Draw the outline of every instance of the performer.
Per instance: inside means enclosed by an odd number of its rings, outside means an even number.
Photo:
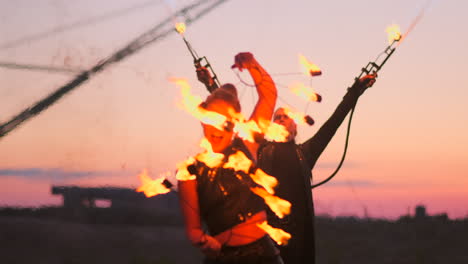
[[[225,84],[213,91],[200,106],[205,109],[224,115],[228,120],[224,130],[202,123],[205,138],[210,142],[214,152],[224,154],[224,158],[221,165],[211,167],[197,159],[194,164],[188,167],[188,171],[196,178],[192,180],[178,180],[181,205],[185,221],[187,234],[191,242],[202,250],[206,257],[204,263],[267,263],[278,264],[283,263],[277,249],[270,238],[257,224],[266,221],[267,216],[263,199],[250,191],[250,187],[256,185],[247,174],[230,169],[222,168],[230,154],[240,151],[255,163],[257,157],[258,143],[245,141],[235,135],[229,122],[233,120],[236,113],[240,113],[241,108],[237,95],[236,88],[231,84]],[[259,98],[250,119],[258,122],[262,120],[271,120],[277,96],[276,88],[270,76],[256,60],[251,53],[239,53],[235,58],[235,66],[241,70],[247,69],[255,83]],[[208,233],[203,230],[202,223],[206,225]]]
[[[297,131],[296,123],[287,114],[287,109],[280,108],[275,111],[273,121],[284,126],[289,133],[288,142],[269,142],[262,146],[259,153],[258,167],[278,179],[278,185],[275,190],[278,197],[287,200],[291,203],[291,214],[282,219],[277,218],[273,213],[268,212],[268,222],[273,226],[284,230],[292,235],[288,245],[280,248],[281,256],[285,264],[304,263],[315,263],[314,215],[314,209],[311,188],[312,175],[311,171],[322,153],[349,112],[355,105],[360,95],[375,82],[376,75],[367,75],[356,82],[348,91],[334,112],[313,137],[300,145],[295,142]]]

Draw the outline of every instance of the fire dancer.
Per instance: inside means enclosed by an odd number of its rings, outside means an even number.
[[[295,142],[297,131],[296,124],[293,119],[288,116],[286,109],[280,108],[275,111],[273,121],[285,127],[289,133],[288,142],[268,142],[260,148],[259,153],[258,167],[262,169],[268,174],[277,178],[278,184],[276,191],[277,196],[289,201],[292,205],[290,215],[280,219],[268,211],[268,222],[273,226],[290,233],[292,237],[287,246],[280,246],[281,257],[286,264],[301,263],[315,263],[314,218],[314,211],[311,187],[311,171],[319,157],[330,141],[346,116],[355,105],[360,95],[375,82],[376,75],[368,75],[356,81],[348,91],[334,112],[313,137],[300,145]]]
[[[181,204],[186,226],[186,231],[190,240],[195,246],[199,247],[206,256],[204,263],[283,263],[280,257],[279,252],[266,232],[257,225],[267,220],[266,207],[264,201],[250,190],[248,179],[238,171],[223,167],[230,155],[238,151],[242,152],[254,162],[257,158],[258,143],[246,141],[236,136],[232,129],[236,114],[240,114],[241,108],[234,85],[230,84],[225,84],[213,91],[200,106],[204,109],[225,116],[227,120],[222,131],[214,126],[202,123],[204,135],[209,142],[215,155],[223,154],[221,165],[209,166],[207,162],[197,160],[191,165],[186,167],[189,174],[196,177],[178,181]],[[262,120],[271,120],[277,96],[276,88],[270,76],[256,60],[251,53],[239,53],[235,58],[235,66],[240,70],[248,70],[255,83],[259,98],[250,119],[258,123]],[[202,221],[206,224],[209,234],[202,229]]]

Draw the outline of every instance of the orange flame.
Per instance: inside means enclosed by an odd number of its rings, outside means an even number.
[[[296,124],[301,125],[307,124],[306,123],[305,114],[300,112],[295,111],[290,108],[286,107],[284,107],[285,114],[289,116],[290,118],[294,120]]]
[[[303,71],[305,75],[318,76],[322,74],[322,72],[320,68],[316,65],[307,60],[307,58],[301,54],[299,54],[299,61],[300,63],[303,67],[304,71]]]
[[[193,116],[200,121],[205,124],[211,125],[221,130],[223,129],[223,125],[227,119],[224,115],[204,109],[198,106],[203,102],[200,96],[193,95],[191,92],[191,88],[186,79],[178,78],[171,78],[170,81],[181,87],[182,102],[179,105],[181,108]]]
[[[274,213],[280,218],[282,218],[290,213],[290,209],[291,205],[290,202],[289,202],[271,194],[264,189],[259,187],[253,187],[255,188],[250,188],[252,192],[263,198],[265,202]]]
[[[166,187],[163,183],[165,179],[165,177],[160,178],[153,180],[151,179],[147,173],[147,169],[144,169],[138,176],[141,182],[141,186],[135,191],[139,192],[143,192],[147,197],[157,196],[155,195],[164,194],[170,192],[170,189]]]
[[[185,23],[181,22],[179,22],[175,24],[175,28],[178,33],[182,35],[184,34],[186,30],[186,26]]]
[[[262,229],[267,233],[268,233],[271,238],[279,245],[287,245],[288,242],[291,237],[291,235],[283,230],[278,228],[275,228],[271,226],[265,221],[261,223],[257,223],[257,226]]]
[[[196,178],[196,176],[191,174],[190,173],[188,170],[188,166],[194,164],[195,160],[193,157],[189,157],[188,159],[182,162],[177,164],[177,169],[176,178],[178,181],[182,181],[195,180]]]
[[[262,132],[260,128],[257,123],[253,120],[251,120],[247,122],[236,122],[234,129],[234,132],[236,132],[238,136],[246,140],[251,142],[255,142],[255,138],[254,137],[255,133],[260,133]]]
[[[288,138],[289,134],[289,133],[284,126],[273,122],[271,122],[265,134],[265,138],[270,141],[281,142],[286,142]]]
[[[222,167],[227,168],[231,168],[237,171],[242,171],[246,173],[248,173],[252,165],[252,161],[246,157],[244,153],[240,151],[235,152],[237,153],[231,154],[228,158],[228,162]]]
[[[200,161],[204,163],[209,167],[212,168],[216,167],[220,165],[224,157],[224,155],[220,153],[216,153],[212,150],[212,146],[206,138],[203,138],[200,143],[200,147],[204,149],[205,151],[197,155],[196,156],[195,158]]]
[[[399,41],[401,38],[402,37],[400,29],[398,25],[394,24],[391,25],[386,28],[387,35],[388,33],[388,38],[389,44],[391,44],[395,41]]]
[[[302,83],[298,82],[297,82],[290,85],[289,88],[293,94],[294,94],[308,101],[320,102],[321,101],[321,97],[319,94],[315,93],[312,87],[307,86]]]
[[[277,184],[278,183],[275,177],[273,177],[267,174],[262,170],[261,169],[257,169],[255,172],[255,174],[250,174],[251,178],[258,184],[264,187],[267,192],[271,194],[274,194],[274,190],[273,189]]]

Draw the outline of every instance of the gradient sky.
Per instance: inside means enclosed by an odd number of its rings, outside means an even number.
[[[468,81],[466,69],[468,59],[467,0],[433,0],[421,20],[381,70],[377,83],[362,96],[358,103],[353,121],[346,163],[334,180],[314,191],[317,212],[321,214],[381,217],[393,219],[414,210],[415,205],[424,204],[430,214],[447,213],[451,219],[468,217],[468,119],[466,103],[468,96]],[[30,120],[0,140],[0,205],[17,206],[35,206],[60,203],[60,199],[50,195],[50,184],[138,186],[137,174],[146,167],[154,178],[165,171],[174,171],[175,165],[198,150],[197,144],[202,135],[199,123],[176,106],[180,90],[166,80],[170,77],[186,77],[193,86],[193,92],[205,98],[207,91],[196,80],[192,59],[179,35],[173,34],[105,70],[35,118]],[[388,46],[385,27],[394,23],[399,24],[403,32],[407,30],[427,1],[423,0],[376,1],[372,0],[340,1],[303,1],[231,0],[223,4],[187,28],[186,38],[200,55],[207,56],[222,82],[231,82],[237,85],[245,114],[249,115],[255,98],[251,87],[244,86],[230,68],[235,54],[242,51],[251,51],[277,82],[282,106],[286,102],[301,111],[306,111],[317,121],[313,127],[300,127],[298,141],[302,142],[312,136],[333,111],[361,69]],[[0,0],[0,62],[8,62],[88,69],[170,15],[175,10],[195,1],[91,0],[74,1],[58,0],[14,1]],[[0,124],[72,79],[74,74],[50,73],[0,68]],[[324,97],[322,103],[307,103],[291,94],[285,86],[296,80],[310,84],[310,78],[299,75],[281,75],[299,71],[297,53],[303,54],[322,68],[323,75],[312,80],[312,87]],[[315,183],[325,178],[332,172],[340,160],[346,131],[343,125],[313,170]],[[140,3],[148,3],[145,7],[124,15],[109,17],[91,25],[84,24],[64,32],[25,42],[17,41],[24,38],[135,6]],[[249,76],[242,72],[241,77],[249,82]]]

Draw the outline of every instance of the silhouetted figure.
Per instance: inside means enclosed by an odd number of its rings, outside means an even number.
[[[320,156],[349,112],[355,105],[360,95],[375,82],[375,75],[367,75],[356,82],[348,91],[334,112],[313,137],[300,145],[295,142],[297,131],[296,123],[287,114],[287,110],[279,107],[274,114],[273,121],[284,126],[289,133],[288,142],[268,142],[260,148],[259,153],[258,167],[276,178],[279,183],[275,190],[278,197],[288,200],[291,204],[291,214],[280,220],[272,211],[268,215],[268,222],[273,226],[283,229],[292,235],[288,245],[280,247],[281,255],[285,264],[300,263],[315,263],[314,216],[314,209],[311,188],[311,171]]]

